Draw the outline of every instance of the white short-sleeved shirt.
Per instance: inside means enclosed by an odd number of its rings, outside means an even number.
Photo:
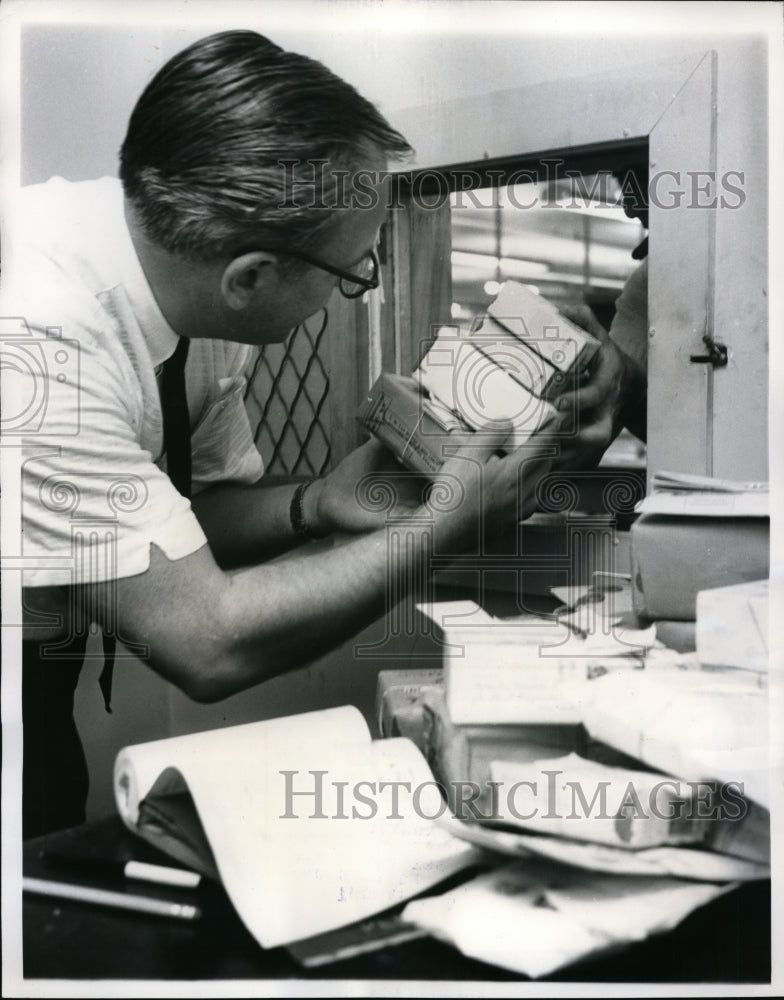
[[[7,227],[4,242],[7,260],[0,297],[4,339],[21,389],[12,418],[13,432],[23,435],[22,502],[24,586],[38,586],[102,581],[138,575],[148,568],[152,543],[170,559],[179,559],[201,548],[207,541],[190,506],[168,479],[162,454],[162,417],[156,371],[175,348],[178,340],[159,309],[136,256],[124,218],[121,184],[113,178],[73,183],[57,178],[23,190]],[[192,339],[185,373],[192,434],[193,493],[217,482],[255,483],[263,471],[243,402],[247,373],[257,349],[226,341]]]

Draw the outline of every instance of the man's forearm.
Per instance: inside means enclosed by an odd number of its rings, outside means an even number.
[[[150,664],[197,701],[216,701],[316,659],[377,618],[404,593],[416,600],[416,581],[425,579],[433,544],[433,524],[416,517],[409,522],[357,538],[327,552],[295,555],[277,562],[226,573],[216,567],[206,547],[183,560],[171,561],[154,549],[150,568],[145,575],[119,582],[120,622],[128,638],[144,639],[150,650]]]
[[[495,453],[511,429],[505,424],[487,430],[445,463],[430,493],[429,503],[412,511],[395,503],[375,520],[386,525],[325,551],[299,550],[279,560],[227,572],[217,564],[207,544],[183,559],[171,560],[152,545],[148,570],[138,576],[110,582],[108,587],[87,596],[92,607],[101,608],[102,593],[117,602],[116,607],[103,602],[102,619],[118,621],[123,639],[147,644],[151,666],[197,701],[215,701],[314,660],[354,634],[402,599],[417,600],[432,568],[432,556],[475,550],[485,531],[498,531],[501,525],[514,523],[534,510],[537,484],[550,468],[549,456],[525,450],[500,457]],[[318,488],[309,515],[320,518]]]
[[[207,538],[215,560],[224,569],[263,562],[297,546],[304,540],[293,531],[289,514],[292,497],[297,485],[297,481],[273,481],[263,478],[253,485],[223,484],[209,488],[193,498],[192,508]]]

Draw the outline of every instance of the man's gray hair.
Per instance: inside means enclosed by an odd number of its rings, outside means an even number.
[[[193,260],[210,260],[254,249],[307,250],[334,223],[336,206],[367,203],[367,179],[358,185],[366,194],[352,202],[352,178],[371,163],[405,159],[411,152],[410,146],[369,101],[316,60],[285,51],[254,31],[230,31],[203,38],[171,59],[151,80],[135,106],[121,151],[120,178],[145,235],[168,251]]]

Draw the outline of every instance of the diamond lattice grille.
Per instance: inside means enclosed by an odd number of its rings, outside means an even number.
[[[328,421],[329,376],[319,352],[324,336],[325,324],[314,334],[303,323],[285,343],[262,347],[255,374],[249,387],[246,401],[252,424],[256,427],[255,442],[264,460],[266,472],[272,475],[302,476],[320,476],[328,469],[331,454]]]

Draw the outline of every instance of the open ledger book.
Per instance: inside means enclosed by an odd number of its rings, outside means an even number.
[[[454,837],[426,817],[439,815],[440,795],[424,757],[409,739],[373,740],[358,709],[349,706],[156,741],[124,748],[116,759],[114,777],[115,796],[122,821],[133,831],[189,866],[220,879],[245,925],[264,948],[286,944],[355,922],[411,898],[476,860],[479,850]]]

